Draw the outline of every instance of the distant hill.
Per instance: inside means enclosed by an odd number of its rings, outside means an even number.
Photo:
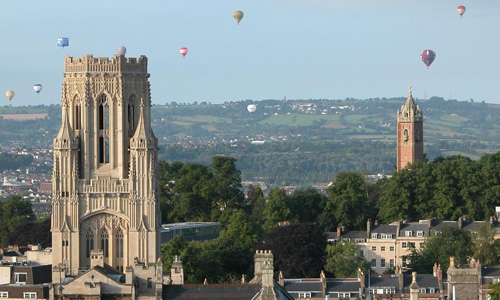
[[[209,163],[213,155],[230,155],[236,158],[244,180],[259,180],[274,184],[286,184],[305,185],[315,182],[329,182],[339,171],[363,171],[370,174],[379,173],[389,174],[394,170],[395,156],[396,112],[407,99],[401,98],[326,100],[266,100],[255,102],[250,100],[212,104],[207,103],[154,105],[152,109],[152,127],[161,145],[160,155],[161,159]],[[425,150],[428,160],[438,156],[463,155],[476,159],[486,153],[496,152],[500,147],[500,104],[465,102],[434,97],[427,100],[415,100],[424,112],[424,132]],[[13,143],[31,146],[51,147],[52,140],[60,126],[60,105],[16,107],[5,106],[0,108],[0,114],[47,114],[46,118],[21,121],[0,118],[0,145],[5,146]],[[258,107],[252,114],[246,108],[252,103]]]

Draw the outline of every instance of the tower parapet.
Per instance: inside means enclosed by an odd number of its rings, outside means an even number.
[[[139,58],[135,58],[125,57],[121,55],[115,55],[111,58],[103,57],[93,57],[93,55],[83,55],[82,59],[68,56],[65,57],[65,73],[147,73],[147,58],[141,55]]]

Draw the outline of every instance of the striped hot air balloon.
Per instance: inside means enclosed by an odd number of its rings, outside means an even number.
[[[180,54],[184,57],[186,56],[188,52],[188,48],[184,47],[180,48]]]

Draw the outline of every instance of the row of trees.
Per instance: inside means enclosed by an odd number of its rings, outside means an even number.
[[[273,250],[276,257],[276,267],[283,271],[286,276],[317,276],[317,267],[337,276],[354,276],[357,267],[366,268],[366,263],[359,253],[357,245],[347,243],[321,246],[316,240],[319,249],[315,253],[324,253],[316,258],[316,264],[307,263],[312,273],[305,272],[291,253],[302,247],[292,248],[284,243],[287,239],[291,244],[295,241],[304,242],[304,237],[297,237],[292,233],[299,231],[294,225],[315,224],[317,232],[333,231],[340,226],[346,226],[348,230],[364,230],[367,218],[378,219],[385,223],[403,219],[413,221],[435,217],[442,220],[455,220],[464,215],[474,220],[486,220],[492,215],[500,197],[500,153],[483,156],[478,162],[459,156],[444,158],[440,157],[431,162],[417,163],[389,178],[373,183],[367,182],[364,174],[353,172],[339,173],[324,194],[312,188],[297,190],[289,195],[280,188],[272,189],[266,196],[259,187],[248,186],[246,198],[241,192],[241,175],[235,166],[236,160],[229,157],[215,156],[210,166],[161,162],[162,205],[164,222],[205,221],[220,221],[223,227],[220,240],[204,244],[189,243],[184,246],[169,246],[165,249],[169,256],[164,258],[167,271],[174,254],[184,254],[183,260],[188,260],[189,247],[195,247],[200,254],[210,250],[212,254],[204,254],[199,257],[211,256],[221,259],[226,255],[216,255],[218,249],[227,242],[238,252],[239,262],[249,262],[246,269],[250,269],[253,252],[260,247]],[[450,254],[460,257],[460,253],[450,253],[449,249],[476,249],[463,253],[464,259],[475,257],[485,263],[496,264],[500,262],[500,254],[490,246],[495,245],[491,238],[480,241],[472,238],[469,233],[460,231],[449,239],[455,243],[442,243],[448,233],[430,239],[423,251],[412,253],[413,270],[429,270],[436,261],[446,266]],[[220,274],[231,274],[232,278],[237,275],[228,270],[217,275],[224,280],[230,280]],[[278,223],[286,220],[293,225],[277,228]],[[306,261],[313,251],[307,251],[299,261]],[[433,245],[448,247],[446,251],[435,249]],[[195,282],[201,279],[200,275],[190,278]],[[244,266],[236,266],[235,270],[244,271]],[[290,232],[285,228],[294,228]],[[308,228],[310,236],[313,230]],[[290,269],[298,267],[299,271]]]
[[[44,247],[51,247],[50,218],[46,217],[42,218],[36,218],[33,212],[31,203],[28,201],[21,198],[20,196],[15,195],[10,197],[4,202],[0,202],[0,247],[4,247],[8,245],[26,245],[30,243],[34,244],[39,243]]]

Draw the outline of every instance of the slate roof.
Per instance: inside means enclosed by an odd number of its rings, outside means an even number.
[[[463,221],[462,226],[463,229],[469,231],[473,232],[477,232],[479,227],[484,224],[485,224],[485,221],[471,221],[473,222],[467,221]]]
[[[193,299],[216,300],[222,299],[231,300],[250,300],[260,293],[261,289],[261,284],[211,284],[207,285],[199,284],[187,284],[183,285],[163,285],[163,299],[175,300],[176,299]]]
[[[500,277],[500,266],[483,266],[482,269],[482,276],[485,277]]]
[[[292,291],[300,292],[307,291],[318,291],[322,292],[322,284],[320,280],[321,279],[311,279],[309,280],[305,279],[302,279],[298,280],[285,280],[284,284],[284,288],[290,293]]]
[[[411,231],[413,232],[413,236],[417,236],[416,233],[418,231],[422,231],[424,234],[424,236],[427,236],[429,227],[428,224],[421,224],[417,222],[413,222],[411,223],[402,223],[400,226],[400,232],[399,236],[405,236],[405,231]]]
[[[327,293],[338,292],[359,292],[359,287],[360,289],[361,283],[357,280],[327,280],[327,284],[326,291]]]
[[[432,288],[436,288],[436,290],[439,286],[437,277],[434,277],[433,274],[417,274],[417,283],[419,287]],[[408,288],[412,282],[412,275],[410,274],[404,274],[403,281],[403,287]]]
[[[396,234],[397,228],[397,226],[386,224],[378,224],[380,225],[375,225],[371,226],[371,233],[385,233]]]
[[[371,276],[369,280],[369,285],[367,281],[367,286],[374,287],[393,287],[398,288],[399,286],[399,282],[397,277],[393,277],[378,275],[380,276]]]
[[[350,231],[343,233],[341,236],[344,238],[348,238],[352,239],[361,238],[366,239],[367,237],[367,232],[365,231]]]
[[[437,231],[442,231],[444,227],[458,228],[458,226],[457,222],[453,221],[441,221],[434,226],[433,225],[431,229]]]

